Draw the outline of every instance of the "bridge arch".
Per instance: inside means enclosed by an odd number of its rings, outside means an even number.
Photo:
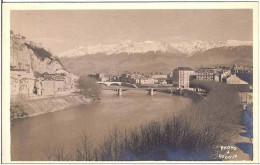
[[[96,82],[99,84],[103,84],[107,86],[114,85],[119,85],[120,87],[121,83],[122,82]]]
[[[122,82],[122,84],[120,85],[130,87],[139,88],[135,85],[137,84],[134,84]]]
[[[107,86],[114,85],[122,86],[126,86],[135,88],[139,88],[134,84],[123,82],[96,82],[99,84],[103,84]]]
[[[101,85],[109,86],[110,85],[102,82],[96,82]]]
[[[120,86],[122,84],[116,83],[112,83],[109,85],[113,85]]]

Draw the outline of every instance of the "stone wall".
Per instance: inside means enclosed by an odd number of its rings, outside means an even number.
[[[26,101],[28,100],[23,101],[23,105],[18,109],[15,110],[18,112],[15,112],[16,114],[13,113],[11,117],[12,119],[19,118],[31,117],[34,116],[51,112],[53,112],[66,109],[72,107],[73,107],[90,102],[90,100],[85,98],[81,96],[75,95],[69,95],[67,96],[53,97],[40,99],[32,100]],[[20,112],[18,111],[22,111],[22,113]],[[23,114],[22,116],[19,114]]]

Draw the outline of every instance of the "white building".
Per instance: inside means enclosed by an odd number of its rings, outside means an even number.
[[[155,74],[157,75],[153,75],[152,78],[157,79],[167,79],[167,74]]]
[[[154,78],[148,77],[143,77],[139,79],[138,83],[141,84],[146,85],[150,85],[155,83]]]
[[[194,72],[191,68],[187,67],[179,67],[173,70],[172,82],[174,87],[183,88],[189,88],[190,86],[190,78],[193,74],[194,76]]]

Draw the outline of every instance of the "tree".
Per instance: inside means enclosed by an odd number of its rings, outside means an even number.
[[[101,85],[97,84],[95,79],[85,76],[81,76],[78,81],[78,88],[80,89],[80,93],[86,97],[96,98],[100,96],[101,93],[100,86]]]

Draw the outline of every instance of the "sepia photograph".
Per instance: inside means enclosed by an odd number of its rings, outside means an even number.
[[[241,162],[253,162],[258,161],[258,122],[258,83],[258,27],[257,23],[258,2],[230,3],[236,7],[221,7],[220,3],[201,3],[201,8],[192,7],[171,3],[154,4],[150,7],[140,3],[135,4],[138,8],[132,7],[134,3],[113,8],[117,4],[64,4],[64,7],[52,4],[3,4],[3,10],[3,62],[4,67],[3,88],[4,106],[2,111],[3,143],[5,160],[9,162],[62,162],[76,161],[133,163],[138,162],[168,163],[175,162]]]

